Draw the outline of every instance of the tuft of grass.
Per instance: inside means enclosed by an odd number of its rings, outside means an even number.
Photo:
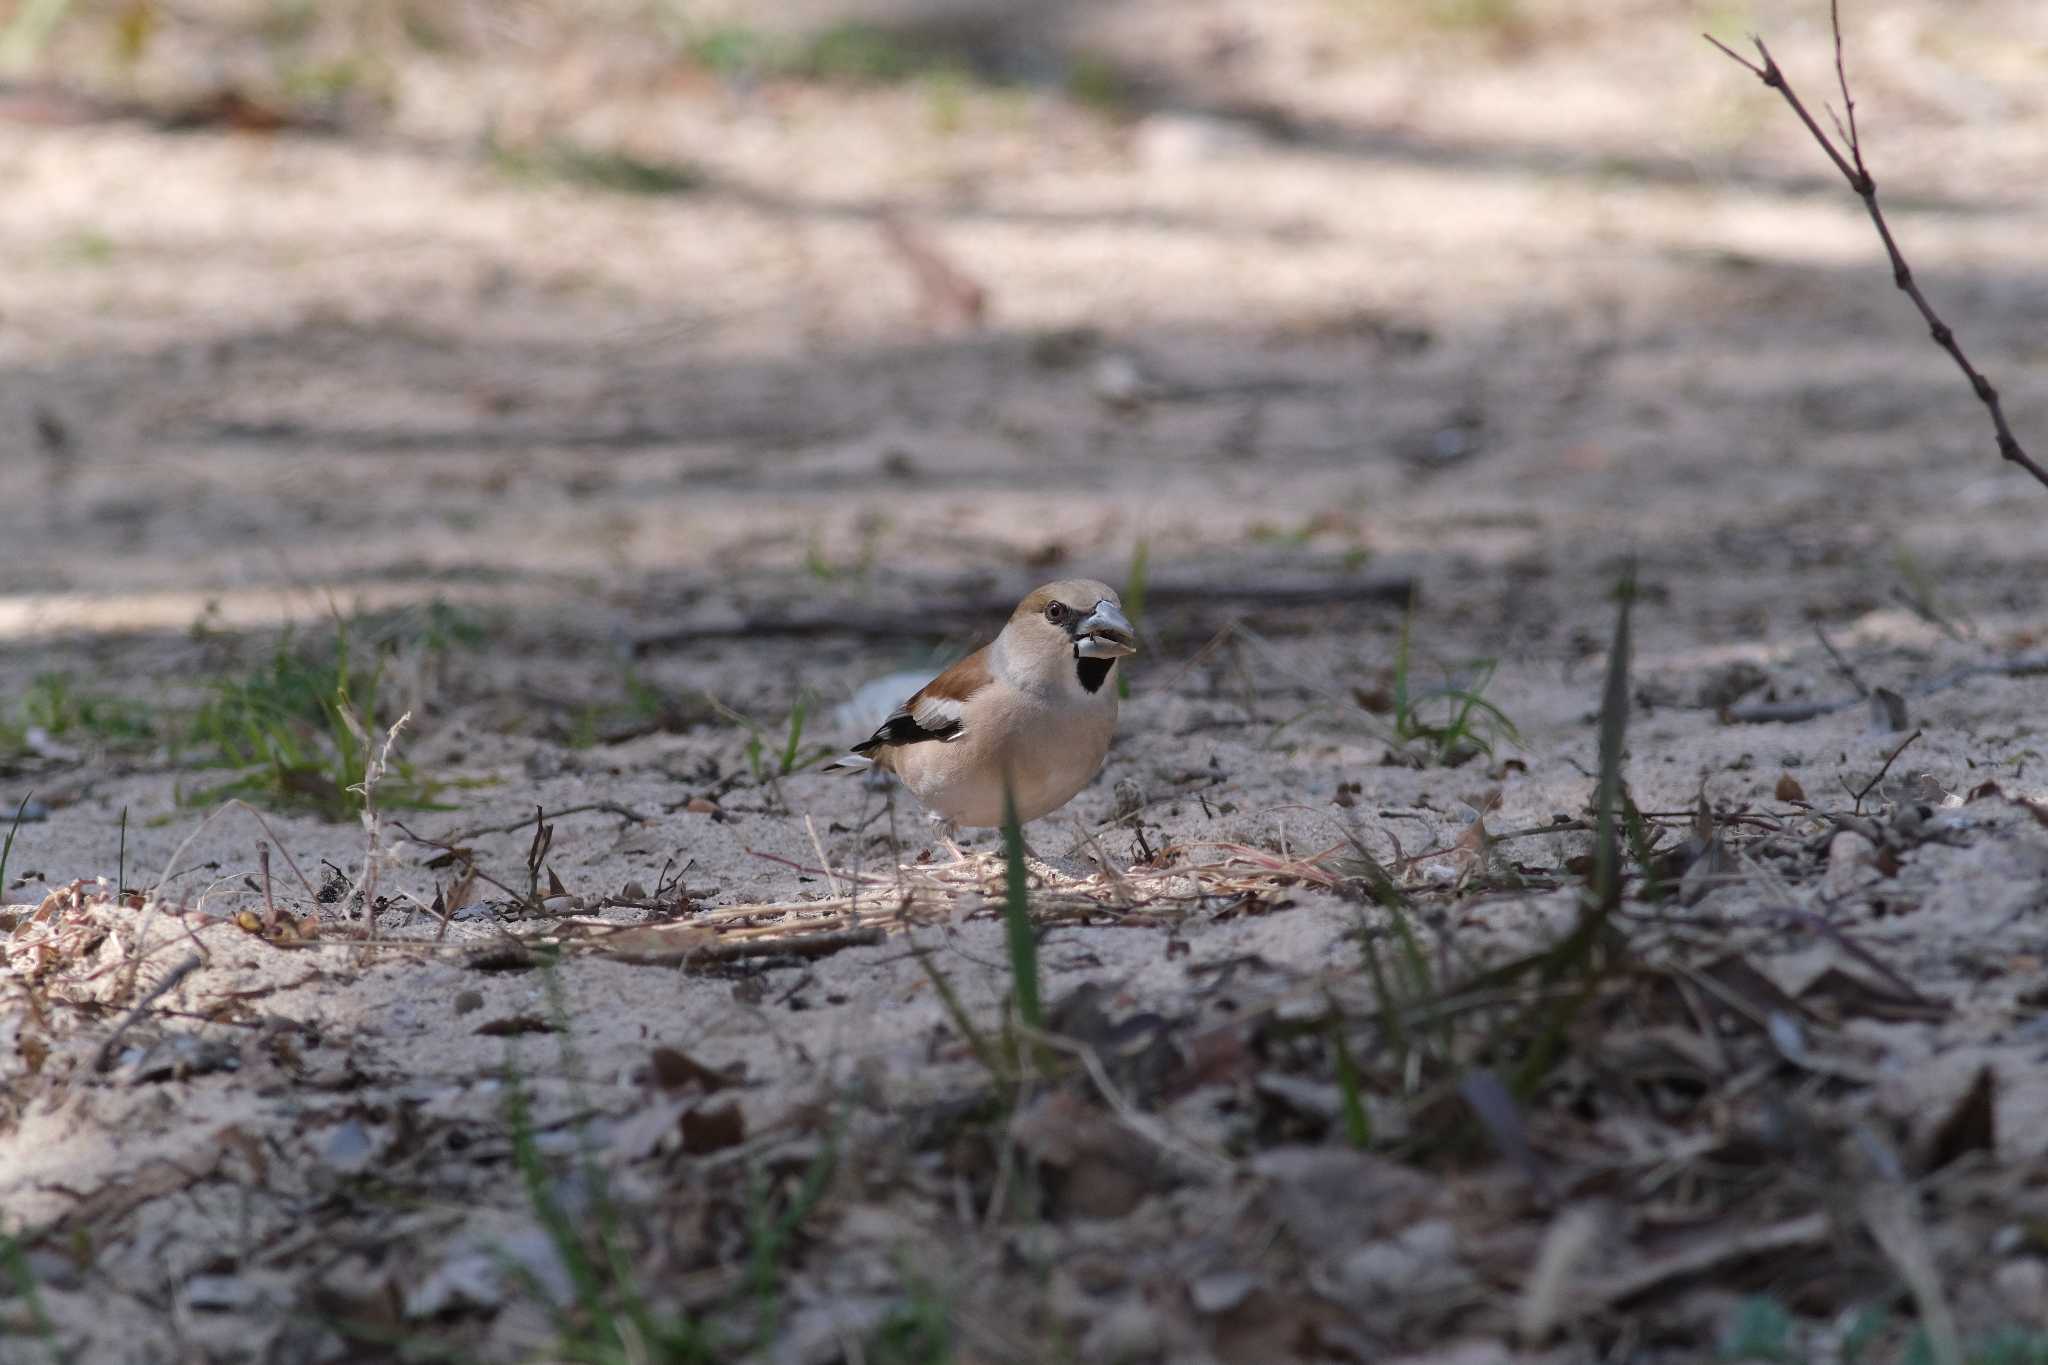
[[[358,656],[348,623],[338,620],[332,644],[300,652],[288,632],[280,639],[267,665],[242,679],[219,680],[191,718],[185,738],[206,764],[241,770],[233,779],[197,792],[179,793],[184,804],[207,804],[232,796],[261,804],[307,809],[337,820],[360,812],[374,739],[394,720],[379,704],[386,659],[381,651],[366,660]],[[434,810],[439,785],[422,777],[410,763],[395,757],[377,789],[380,802],[390,807]]]
[[[1610,649],[1600,717],[1594,863],[1576,927],[1560,944],[1540,956],[1538,977],[1545,986],[1576,977],[1579,989],[1533,1011],[1522,1031],[1532,1042],[1515,1076],[1513,1090],[1518,1100],[1529,1100],[1562,1050],[1566,1034],[1605,976],[1607,955],[1602,952],[1612,917],[1619,908],[1622,888],[1621,841],[1626,796],[1621,772],[1628,716],[1632,610],[1636,595],[1634,568],[1626,568],[1617,589],[1617,625]]]
[[[594,1255],[575,1218],[559,1197],[537,1140],[530,1104],[512,1050],[508,1048],[505,1120],[512,1140],[513,1158],[529,1203],[569,1277],[574,1299],[572,1307],[552,1307],[561,1359],[586,1365],[623,1365],[652,1359],[671,1365],[710,1365],[725,1358],[708,1329],[689,1319],[658,1316],[651,1310],[633,1280],[616,1235],[616,1214],[595,1161],[584,1163],[593,1220],[597,1226],[599,1249]],[[539,1286],[528,1286],[545,1300]]]
[[[1403,744],[1422,743],[1432,764],[1449,767],[1477,753],[1493,758],[1497,742],[1520,742],[1515,725],[1499,706],[1484,697],[1498,664],[1492,659],[1475,660],[1470,678],[1462,684],[1448,678],[1441,686],[1417,691],[1412,683],[1412,637],[1413,608],[1404,616],[1398,640],[1392,684],[1392,720],[1396,739]],[[1429,714],[1441,706],[1442,722],[1430,720]]]
[[[834,746],[814,743],[807,746],[803,741],[811,699],[808,693],[800,691],[789,715],[779,749],[771,747],[774,743],[767,731],[750,717],[727,706],[709,693],[704,698],[719,714],[748,731],[743,752],[753,781],[758,785],[793,773],[831,756],[838,750]]]
[[[690,193],[703,188],[707,180],[701,171],[688,165],[644,158],[621,150],[588,148],[559,138],[533,148],[511,147],[493,138],[486,143],[486,158],[501,175],[528,184],[563,183],[627,195],[664,196]]]
[[[754,1307],[754,1331],[738,1333],[702,1318],[659,1312],[650,1306],[622,1233],[622,1210],[612,1196],[584,1122],[578,1121],[581,1218],[558,1195],[556,1179],[540,1147],[529,1098],[517,1064],[517,1045],[508,1045],[504,1118],[512,1141],[513,1161],[529,1203],[570,1281],[572,1303],[551,1308],[557,1335],[554,1358],[584,1365],[706,1365],[743,1358],[771,1343],[780,1325],[785,1263],[805,1224],[825,1198],[838,1167],[841,1130],[835,1125],[792,1189],[780,1190],[754,1166],[747,1173],[745,1218],[748,1234],[743,1294]],[[556,963],[543,962],[544,986],[571,1098],[579,1114],[596,1111],[581,1095],[583,1072]],[[511,1266],[508,1272],[531,1280],[531,1273]],[[726,1307],[739,1307],[737,1295]]]
[[[1522,21],[1518,0],[1430,0],[1424,11],[1430,23],[1440,29],[1498,34],[1513,30]]]
[[[960,54],[944,44],[922,41],[879,24],[848,20],[806,34],[780,36],[742,24],[714,25],[686,35],[681,44],[687,56],[705,69],[733,80],[762,79],[804,80],[854,85],[886,85],[945,74],[957,79],[967,70]]]
[[[1716,1360],[1726,1361],[1791,1362],[1797,1358],[1793,1342],[1795,1320],[1783,1304],[1768,1296],[1749,1296],[1740,1301],[1716,1349]]]
[[[43,1342],[52,1361],[65,1365],[72,1357],[59,1346],[55,1327],[42,1300],[32,1269],[18,1239],[10,1235],[0,1234],[0,1267],[4,1267],[13,1283],[16,1294],[24,1300],[35,1336]]]
[[[1347,1141],[1356,1149],[1365,1150],[1372,1146],[1372,1133],[1369,1117],[1363,1103],[1361,1081],[1344,1033],[1344,1019],[1332,1002],[1330,1031],[1340,1097],[1340,1113]]]
[[[58,264],[69,266],[103,266],[111,263],[117,255],[117,247],[114,239],[105,232],[89,227],[80,227],[66,233],[53,244],[52,255]]]
[[[19,704],[20,720],[27,726],[39,727],[55,739],[84,735],[112,746],[129,747],[154,741],[158,730],[147,705],[136,701],[77,690],[69,673],[47,672],[35,676]]]
[[[777,1209],[772,1195],[757,1169],[748,1173],[748,1209],[749,1241],[748,1282],[756,1304],[756,1345],[763,1346],[772,1341],[780,1324],[782,1262],[801,1226],[823,1199],[837,1163],[837,1132],[830,1135],[784,1207]]]
[[[1129,114],[1138,102],[1135,84],[1127,72],[1112,59],[1096,53],[1080,53],[1067,67],[1063,82],[1066,94],[1076,102],[1100,114],[1117,117]]]
[[[882,27],[856,21],[843,21],[829,26],[797,44],[789,62],[788,73],[815,80],[867,84],[892,84],[924,73],[936,65],[938,54]]]
[[[951,1308],[935,1289],[917,1276],[907,1276],[905,1298],[895,1305],[867,1341],[864,1352],[866,1359],[880,1365],[945,1365],[955,1359]]]
[[[579,1125],[579,1176],[587,1202],[583,1221],[563,1203],[539,1144],[530,1103],[518,1065],[518,1045],[507,1043],[504,1119],[512,1142],[513,1161],[532,1210],[569,1278],[574,1302],[566,1307],[554,1306],[537,1284],[528,1287],[549,1303],[555,1322],[561,1359],[583,1365],[634,1365],[649,1360],[671,1365],[706,1365],[732,1358],[709,1327],[690,1318],[666,1316],[652,1310],[640,1290],[619,1230],[619,1214],[601,1165],[589,1143],[587,1126]],[[579,1112],[590,1112],[581,1095],[583,1069],[573,1041],[570,1014],[554,960],[542,963],[543,983],[563,1070]],[[530,1273],[511,1266],[510,1272],[530,1278]]]

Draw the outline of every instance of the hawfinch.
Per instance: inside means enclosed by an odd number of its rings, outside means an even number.
[[[1104,760],[1117,716],[1117,691],[1111,680],[1118,658],[1137,652],[1135,633],[1114,590],[1101,582],[1076,578],[1044,585],[1022,599],[994,641],[951,666],[895,709],[870,737],[827,766],[829,770],[881,769],[896,774],[944,826],[996,827],[1004,824],[1006,782],[1020,825],[1058,810],[1097,774]]]

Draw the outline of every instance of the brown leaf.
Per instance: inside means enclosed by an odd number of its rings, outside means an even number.
[[[699,1104],[683,1114],[680,1121],[683,1151],[690,1154],[700,1154],[718,1151],[737,1145],[745,1140],[745,1126],[743,1113],[736,1098],[730,1098],[717,1105]]]
[[[1870,695],[1869,706],[1873,726],[1881,731],[1903,732],[1909,724],[1908,710],[1904,697],[1888,688],[1879,687],[1873,689]]]
[[[730,1087],[740,1080],[741,1074],[722,1072],[705,1065],[680,1050],[660,1045],[651,1051],[648,1078],[662,1090],[681,1090],[694,1086],[708,1094]]]
[[[1686,867],[1680,878],[1680,902],[1688,906],[1695,905],[1714,889],[1728,884],[1737,875],[1737,865],[1719,837],[1710,837]]]
[[[1226,1025],[1195,1036],[1187,1042],[1181,1064],[1162,1086],[1162,1100],[1173,1100],[1208,1085],[1238,1085],[1257,1072],[1260,1061],[1246,1044],[1241,1025]]]
[[[719,810],[715,802],[703,797],[693,797],[685,805],[684,809],[689,813],[702,814],[714,814]]]
[[[1056,1215],[1090,1218],[1119,1217],[1129,1213],[1153,1188],[1163,1186],[1170,1176],[1154,1154],[1109,1113],[1068,1091],[1053,1091],[1013,1116],[1008,1131],[1020,1150],[1046,1168],[1047,1186]]]
[[[1983,1066],[1978,1072],[1972,1084],[1934,1133],[1929,1150],[1929,1170],[1940,1170],[1969,1151],[1995,1152],[1995,1074],[1989,1066]]]
[[[1906,994],[1896,987],[1878,985],[1838,966],[1829,966],[1805,986],[1799,997],[1801,1002],[1824,1002],[1832,1006],[1837,1018],[1864,1017],[1903,1021],[1925,1021],[1945,1018],[1949,1011],[1945,1004]]]
[[[1384,686],[1375,686],[1369,689],[1353,686],[1352,693],[1354,700],[1360,708],[1374,715],[1385,715],[1393,710],[1394,700],[1390,690]]]
[[[535,1015],[515,1015],[487,1022],[474,1030],[475,1035],[500,1037],[555,1032],[558,1028],[552,1023]]]
[[[1789,773],[1782,773],[1777,782],[1774,794],[1777,800],[1783,802],[1804,802],[1808,799],[1802,785]]]
[[[515,940],[507,940],[479,950],[466,959],[465,965],[471,969],[490,972],[509,971],[523,972],[538,965],[537,959],[529,948]]]

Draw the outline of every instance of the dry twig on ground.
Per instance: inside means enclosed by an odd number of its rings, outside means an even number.
[[[1996,388],[1969,361],[1951,329],[1929,304],[1895,239],[1879,205],[1875,183],[1863,160],[1853,101],[1846,76],[1838,0],[1831,0],[1830,9],[1837,77],[1845,113],[1834,122],[1846,148],[1846,154],[1812,116],[1759,36],[1750,35],[1762,63],[1752,62],[1708,34],[1707,41],[1756,76],[1765,86],[1779,91],[1864,204],[1889,257],[1895,285],[1911,299],[1929,327],[1934,341],[1953,358],[1990,414],[2001,457],[2027,470],[2037,481],[2048,487],[2048,471],[2028,455],[2009,427]]]

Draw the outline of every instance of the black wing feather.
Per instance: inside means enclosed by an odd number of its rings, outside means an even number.
[[[853,747],[853,753],[866,755],[883,746],[897,746],[926,741],[944,741],[960,733],[964,727],[960,719],[950,719],[934,727],[927,727],[915,718],[909,707],[905,706],[889,716],[870,738]]]

